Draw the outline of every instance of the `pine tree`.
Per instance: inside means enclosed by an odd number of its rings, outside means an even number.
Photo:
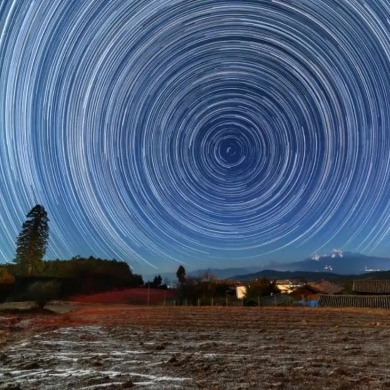
[[[47,213],[42,205],[37,205],[27,214],[27,218],[22,226],[22,230],[18,237],[16,247],[16,257],[14,261],[18,265],[20,273],[31,275],[37,275],[41,273],[44,267],[43,258],[47,249],[49,234],[49,230]]]

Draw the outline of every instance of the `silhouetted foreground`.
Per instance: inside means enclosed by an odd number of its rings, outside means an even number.
[[[58,296],[55,298],[62,298],[78,294],[90,294],[113,290],[114,289],[122,289],[141,286],[143,284],[142,275],[134,274],[127,263],[114,260],[108,260],[91,257],[87,258],[75,257],[69,260],[61,260],[45,261],[43,268],[42,275],[38,276],[28,276],[18,273],[18,267],[14,265],[6,265],[7,271],[14,276],[14,283],[0,284],[0,303],[7,300],[20,301],[31,300],[29,296],[29,288],[33,283],[38,282],[46,283],[51,282],[57,282],[59,286]]]

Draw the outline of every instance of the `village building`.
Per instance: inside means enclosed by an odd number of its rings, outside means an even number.
[[[352,290],[355,294],[364,295],[385,295],[390,294],[390,280],[357,280],[353,282]]]
[[[321,296],[318,305],[321,307],[348,307],[371,308],[390,309],[390,280],[357,280],[353,281],[352,290],[355,295],[331,296]]]
[[[296,289],[303,286],[305,283],[305,282],[298,280],[277,280],[276,283],[277,287],[279,288],[280,292],[284,294],[288,294],[295,290]]]
[[[334,295],[343,293],[345,287],[334,283],[329,281],[323,280],[324,281],[308,283],[301,287],[296,289],[289,294],[292,298],[296,300],[309,301],[318,301],[321,295]]]

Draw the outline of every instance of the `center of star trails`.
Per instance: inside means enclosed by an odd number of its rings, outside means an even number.
[[[236,166],[241,163],[242,163],[245,158],[244,151],[244,146],[240,140],[236,138],[231,137],[227,137],[223,139],[219,146],[219,154],[221,161],[225,166],[230,167]]]

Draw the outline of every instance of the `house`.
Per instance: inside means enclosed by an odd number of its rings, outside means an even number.
[[[354,293],[361,295],[369,295],[376,294],[385,295],[390,294],[390,280],[357,280],[353,282],[352,289]]]
[[[281,292],[281,293],[288,294],[290,293],[297,288],[302,287],[305,283],[301,281],[297,280],[277,280],[276,283],[277,286]]]
[[[345,289],[345,287],[326,280],[322,280],[321,282],[309,283],[308,285],[319,293],[322,294],[332,295],[337,294],[341,294]]]
[[[247,287],[245,286],[236,286],[236,295],[237,299],[244,299],[246,296],[247,291]]]
[[[303,301],[316,300],[318,299],[320,294],[313,288],[312,288],[307,284],[303,286],[296,289],[290,293],[289,294],[290,297],[294,300],[301,300]]]
[[[318,301],[321,295],[331,295],[340,294],[344,291],[344,287],[336,284],[329,281],[323,280],[324,281],[309,283],[293,291],[290,295],[293,299],[307,301]]]
[[[390,280],[358,280],[353,282],[352,290],[356,295],[321,295],[318,304],[321,307],[345,307],[368,308],[390,309]]]

